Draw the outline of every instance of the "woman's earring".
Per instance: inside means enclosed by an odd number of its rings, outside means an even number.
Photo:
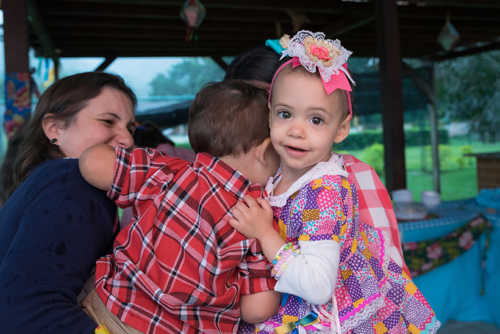
[[[51,140],[50,138],[50,143],[53,144],[55,144],[57,142],[57,138],[52,138]]]

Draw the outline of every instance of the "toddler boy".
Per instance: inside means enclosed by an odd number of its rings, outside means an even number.
[[[113,253],[98,260],[96,266],[96,293],[114,318],[133,328],[130,332],[157,333],[229,333],[236,332],[240,319],[253,323],[262,321],[277,311],[279,296],[272,291],[275,283],[270,274],[270,268],[255,239],[248,240],[229,225],[230,208],[246,195],[257,197],[262,195],[261,186],[275,173],[280,161],[270,144],[266,92],[243,81],[229,80],[209,85],[198,93],[190,109],[188,128],[190,143],[197,154],[193,163],[164,155],[153,149],[137,148],[130,152],[120,148],[114,149],[106,145],[98,145],[86,151],[80,159],[80,169],[84,178],[93,185],[108,192],[108,196],[121,207],[133,206],[135,220],[119,233],[114,243]],[[113,325],[98,317],[97,322],[109,328]],[[248,306],[258,302],[263,306],[258,308]]]

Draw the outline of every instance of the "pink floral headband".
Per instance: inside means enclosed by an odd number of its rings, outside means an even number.
[[[303,29],[290,39],[288,35],[284,35],[280,40],[280,44],[283,49],[281,59],[288,55],[291,59],[282,64],[275,73],[272,80],[269,91],[269,102],[270,104],[272,88],[277,77],[281,70],[290,64],[294,68],[301,66],[311,73],[319,72],[325,91],[329,95],[338,88],[348,92],[352,91],[349,81],[355,84],[348,71],[347,64],[347,60],[352,53],[341,46],[340,41],[336,40],[325,39],[325,34],[321,32],[314,33]],[[352,107],[350,93],[347,94],[349,113],[352,117]]]

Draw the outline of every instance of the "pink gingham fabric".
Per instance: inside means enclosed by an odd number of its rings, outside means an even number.
[[[348,179],[356,185],[358,189],[359,203],[359,214],[360,220],[381,230],[386,240],[391,243],[389,250],[391,258],[397,263],[403,267],[409,275],[409,272],[404,260],[397,221],[392,205],[390,197],[386,188],[373,168],[355,157],[347,154],[343,154],[344,166],[349,174]]]

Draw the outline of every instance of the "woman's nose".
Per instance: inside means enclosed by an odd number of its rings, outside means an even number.
[[[126,148],[130,148],[134,143],[134,140],[132,135],[128,129],[121,129],[117,134],[115,138],[115,145]]]

